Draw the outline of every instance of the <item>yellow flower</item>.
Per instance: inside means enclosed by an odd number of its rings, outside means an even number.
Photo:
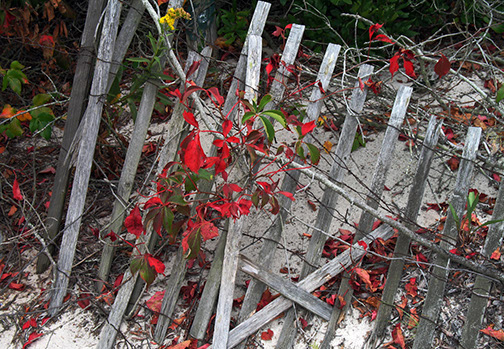
[[[171,8],[167,10],[167,14],[161,18],[160,18],[159,22],[162,24],[166,24],[167,28],[171,30],[174,30],[174,26],[175,20],[179,18],[183,18],[189,20],[191,19],[190,14],[185,11],[181,8],[176,9]]]

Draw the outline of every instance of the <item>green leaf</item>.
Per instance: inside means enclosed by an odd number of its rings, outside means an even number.
[[[163,226],[166,231],[171,235],[172,235],[172,224],[174,219],[174,215],[170,208],[166,206],[164,206],[163,209]]]
[[[17,61],[12,61],[10,65],[10,68],[14,70],[20,70],[24,68],[25,66],[20,63]]]
[[[308,148],[310,154],[310,158],[313,165],[317,165],[319,163],[320,157],[320,152],[318,148],[312,144],[308,143],[306,143],[306,145]]]
[[[479,201],[479,195],[477,198],[475,194],[473,191],[469,192],[467,202],[467,211],[466,218],[471,221],[471,217],[474,210]]]
[[[496,99],[496,103],[500,103],[499,102],[504,99],[504,83],[499,89],[497,92]]]
[[[136,256],[132,261],[130,267],[131,272],[133,275],[138,271],[140,270],[143,264],[145,264],[145,260],[140,256]]]
[[[44,104],[51,100],[51,96],[47,94],[38,94],[32,98],[32,105],[35,106],[39,106]]]
[[[450,210],[453,218],[457,226],[457,230],[460,230],[460,220],[452,204],[450,202],[449,204]]]
[[[205,169],[200,169],[198,172],[198,177],[202,179],[208,180],[209,181],[213,180],[213,174],[207,170]]]
[[[258,111],[262,111],[267,104],[272,100],[272,96],[268,94],[266,94],[261,100],[258,107]]]
[[[16,94],[20,95],[21,93],[21,81],[15,78],[11,78],[7,77],[5,78],[9,80],[8,81],[10,87]]]
[[[171,195],[167,200],[167,202],[169,202],[184,206],[189,204],[184,200],[183,196],[179,195]]]
[[[17,136],[21,136],[23,133],[23,131],[21,127],[21,122],[16,118],[15,118],[8,124],[7,128],[6,133],[9,138],[12,138]]]
[[[262,115],[259,115],[260,118],[264,126],[267,137],[269,142],[271,143],[273,140],[275,136],[275,132],[273,127],[269,119],[266,117]]]
[[[246,112],[242,118],[242,124],[243,124],[251,118],[256,115],[256,113],[249,111],[250,112]]]
[[[366,145],[361,133],[357,131],[354,139],[353,146],[352,144],[351,152],[353,152],[361,147],[365,147]]]
[[[150,60],[146,58],[138,57],[134,58],[127,58],[128,61],[139,63],[150,63]]]
[[[269,116],[277,121],[278,121],[285,129],[287,125],[286,120],[284,114],[280,111],[275,110],[271,110],[269,111],[265,111],[261,113]]]

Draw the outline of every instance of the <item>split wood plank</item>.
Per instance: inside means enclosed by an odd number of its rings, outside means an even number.
[[[329,305],[313,295],[309,292],[299,287],[293,283],[287,281],[283,278],[255,264],[245,256],[241,255],[240,257],[241,261],[240,270],[248,274],[279,293],[283,296],[300,305],[325,320],[330,320],[332,309]]]
[[[413,89],[410,87],[402,85],[398,90],[380,152],[376,165],[366,202],[368,206],[377,210],[384,190],[385,182],[393,157],[401,126],[405,117]],[[351,299],[353,295],[353,290],[348,281],[350,277],[350,273],[345,272],[342,278],[338,294],[342,296],[345,302],[343,305],[338,299],[335,303],[332,316],[330,321],[320,349],[329,349],[330,345],[342,316],[347,312],[351,305]],[[354,241],[359,241],[364,236],[371,232],[375,218],[367,212],[362,212],[359,222],[357,230],[354,237]]]
[[[244,45],[241,52],[229,90],[228,94],[225,101],[223,111],[225,116],[229,114],[228,119],[234,122],[234,116],[236,113],[236,109],[233,109],[238,100],[238,96],[236,94],[237,89],[244,90],[245,88],[244,84],[246,75],[246,71],[248,50],[248,37],[251,35],[256,35],[261,36],[267,19],[271,4],[263,1],[259,1],[254,12]]]
[[[70,165],[65,161],[67,153],[70,148],[86,106],[85,102],[91,85],[95,47],[95,39],[94,35],[99,22],[100,14],[104,6],[105,0],[91,0],[89,2],[85,24],[81,40],[81,47],[78,56],[75,74],[73,80],[71,94],[60,152],[58,157],[58,161],[46,223],[47,231],[43,233],[48,249],[45,253],[52,254],[54,251],[54,241],[57,237],[60,229],[66,195],[68,190],[68,184],[70,173]],[[37,273],[42,273],[49,267],[50,261],[46,254],[41,254],[38,259],[36,269]]]
[[[68,209],[66,217],[66,221],[57,268],[55,272],[55,280],[53,288],[49,312],[52,317],[58,312],[66,295],[77,243],[89,180],[95,147],[104,100],[103,96],[106,95],[107,82],[111,63],[113,49],[117,34],[121,9],[121,3],[116,0],[109,0],[104,21],[97,61],[87,109],[83,120],[84,124],[78,155],[75,175]]]
[[[199,340],[203,339],[206,333],[206,329],[210,319],[217,297],[218,290],[220,283],[220,277],[222,270],[222,263],[224,250],[224,246],[226,237],[221,236],[212,262],[212,267],[209,273],[201,299],[206,301],[200,302],[190,331],[191,336]],[[298,51],[302,36],[305,27],[301,25],[293,24],[282,55],[282,63],[275,76],[269,93],[273,99],[265,106],[264,110],[276,109],[278,102],[282,100],[286,85],[289,73],[284,67],[293,64]],[[283,200],[280,197],[280,206],[284,208],[284,204],[290,204],[290,200]],[[248,304],[246,296],[242,306],[242,311]],[[222,233],[227,235],[227,229]],[[251,284],[248,289],[254,286]]]
[[[445,287],[450,268],[450,259],[443,255],[437,254],[428,288],[428,292],[426,296],[413,346],[414,349],[430,348],[432,341],[444,296]],[[466,136],[465,145],[457,176],[455,189],[452,198],[451,203],[458,217],[462,218],[473,170],[474,164],[481,134],[481,128],[477,127],[470,127]],[[452,214],[448,213],[442,235],[440,246],[447,250],[455,248],[458,236],[458,227]]]
[[[267,305],[248,319],[230,331],[227,346],[226,348],[233,348],[247,337],[258,331],[260,328],[268,323],[293,305],[293,302],[283,297],[279,297]],[[357,244],[355,244],[332,260],[315,271],[297,284],[297,286],[309,292],[313,291],[344,270],[362,257],[366,251]],[[389,239],[393,234],[393,229],[385,225],[382,225],[362,240],[369,245],[376,239],[381,238],[385,240]],[[216,348],[213,345],[208,348]]]
[[[470,302],[466,317],[465,323],[462,332],[461,347],[467,349],[477,349],[477,344],[478,336],[482,327],[483,320],[490,290],[492,284],[491,280],[480,275],[477,275],[473,288]],[[504,199],[504,181],[501,181],[491,221],[502,221],[490,225],[484,246],[481,254],[486,258],[490,258],[493,252],[500,247],[503,241],[504,233]]]
[[[246,225],[247,216],[242,216],[237,219],[230,221],[227,236],[221,278],[221,286],[219,292],[215,322],[213,340],[216,349],[225,349],[228,338],[231,316],[235,283],[238,265],[241,236]],[[256,63],[261,61],[262,47],[262,40],[260,36],[256,35],[249,35],[248,40],[248,50],[246,80],[246,97],[250,103],[257,98],[256,93],[259,82],[261,65]]]
[[[331,168],[329,178],[337,183],[342,183],[346,172],[346,163],[351,151],[358,125],[358,121],[357,117],[362,111],[367,95],[367,86],[362,91],[359,87],[359,82],[356,81],[345,120],[343,126]],[[327,238],[325,232],[329,231],[332,220],[338,199],[338,195],[328,188],[324,192],[317,216],[315,227],[311,233],[311,237],[306,256],[306,261],[303,265],[300,277],[302,279],[315,269],[313,266],[319,265],[323,247]],[[286,315],[279,341],[277,345],[280,348],[291,348],[295,338],[297,329],[295,325],[295,312],[291,309]],[[374,68],[370,65],[363,64],[359,69],[357,77],[364,79],[372,74]]]
[[[408,198],[407,205],[404,214],[405,226],[414,231],[418,215],[424,194],[427,181],[427,177],[429,173],[442,122],[437,122],[437,118],[434,114],[430,120],[427,129],[420,156],[418,161],[416,172]],[[394,252],[394,257],[389,268],[383,293],[375,324],[373,336],[374,340],[376,340],[383,335],[383,331],[388,323],[393,306],[394,297],[399,285],[405,261],[405,257],[409,255],[410,238],[403,234],[399,234]]]

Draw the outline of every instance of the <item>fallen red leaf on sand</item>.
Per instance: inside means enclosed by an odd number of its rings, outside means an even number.
[[[269,329],[266,331],[261,333],[261,339],[263,340],[267,340],[265,341],[271,340],[274,334],[272,330],[270,329]]]

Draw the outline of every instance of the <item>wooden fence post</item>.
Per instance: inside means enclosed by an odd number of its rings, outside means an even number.
[[[383,193],[386,177],[391,164],[401,125],[406,114],[413,88],[402,85],[398,90],[382,145],[381,149],[366,202],[371,207],[377,209]],[[349,283],[350,273],[344,272],[338,293],[343,297],[345,304],[340,304],[339,300],[335,303],[332,316],[330,321],[322,344],[320,349],[329,349],[332,340],[340,319],[347,312],[351,305],[351,298],[353,295],[353,290]],[[364,236],[371,232],[375,218],[367,212],[363,212],[359,221],[357,231],[354,237],[354,241],[359,241]]]
[[[409,229],[414,230],[414,229],[424,193],[427,179],[434,154],[434,150],[438,141],[439,131],[442,123],[436,121],[436,117],[434,114],[430,120],[418,162],[416,172],[408,198],[408,202],[404,215],[405,224]],[[388,323],[393,306],[393,300],[399,284],[404,265],[404,257],[408,255],[411,239],[403,234],[399,234],[394,252],[394,258],[391,263],[388,272],[380,306],[378,310],[373,336],[375,340],[383,335],[383,331]]]
[[[329,177],[337,183],[342,183],[345,173],[345,163],[350,154],[352,145],[354,140],[358,124],[357,115],[362,111],[367,94],[367,88],[360,90],[358,80],[354,86],[349,106],[335,154]],[[311,266],[319,265],[323,246],[326,240],[326,236],[321,232],[327,232],[331,224],[334,210],[339,195],[327,189],[324,193],[315,224],[316,228],[311,233],[311,237],[306,256],[306,261],[303,265],[300,277],[302,279],[315,269]],[[286,315],[279,342],[277,348],[291,348],[297,332],[295,324],[295,312],[291,309]],[[374,67],[364,64],[359,69],[358,76],[362,79],[372,74]]]
[[[53,317],[58,311],[66,294],[73,263],[79,230],[87,192],[92,163],[102,110],[106,91],[111,59],[117,33],[121,8],[121,3],[116,0],[109,0],[98,53],[99,60],[96,65],[88,106],[83,120],[84,124],[77,162],[76,169],[66,220],[65,228],[62,241],[59,259],[55,273],[55,280],[53,287],[49,312]]]
[[[47,218],[47,231],[43,236],[48,244],[48,249],[45,253],[52,254],[54,251],[54,241],[57,237],[60,228],[64,205],[67,192],[71,166],[65,162],[66,157],[73,140],[86,106],[85,102],[90,87],[93,68],[93,57],[95,53],[95,33],[105,0],[91,0],[89,2],[86,20],[81,40],[81,47],[78,56],[76,69],[72,85],[72,89],[61,147],[57,165]],[[37,273],[43,273],[49,266],[49,259],[45,254],[41,254],[38,259],[36,269]]]
[[[444,292],[447,279],[449,272],[450,260],[443,255],[437,255],[432,272],[432,276],[429,283],[428,292],[422,310],[421,317],[412,349],[430,348],[435,330],[439,313],[444,297]],[[462,218],[473,170],[474,164],[481,134],[481,128],[477,127],[470,127],[465,141],[465,145],[456,181],[456,186],[452,198],[451,203],[458,217]],[[452,249],[456,244],[458,236],[458,226],[452,214],[448,212],[441,240],[440,246],[447,250]]]
[[[477,344],[478,336],[480,332],[491,286],[493,281],[480,275],[477,275],[473,288],[471,299],[467,313],[465,323],[462,332],[461,347],[467,349],[477,349]],[[502,244],[504,228],[504,220],[497,223],[490,225],[484,246],[481,254],[488,259],[496,249]],[[504,219],[504,181],[501,181],[499,191],[497,196],[493,214],[491,220],[495,221]]]

